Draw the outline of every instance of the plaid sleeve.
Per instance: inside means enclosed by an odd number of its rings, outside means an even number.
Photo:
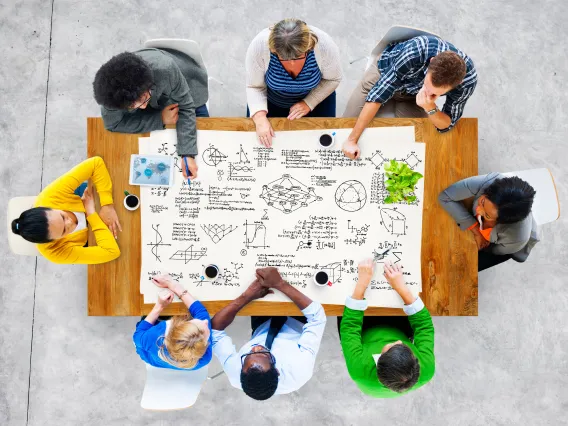
[[[439,132],[442,133],[446,132],[452,129],[461,117],[466,103],[469,98],[473,93],[475,88],[475,84],[465,88],[454,93],[448,93],[442,111],[446,114],[451,118],[451,122],[449,127],[445,129],[438,129]]]
[[[400,85],[394,67],[391,67],[386,73],[382,74],[379,80],[372,88],[369,92],[366,98],[366,102],[377,102],[383,104],[390,100],[399,86]]]
[[[392,98],[396,90],[400,88],[402,84],[400,79],[410,74],[415,70],[417,66],[421,66],[427,48],[427,44],[423,38],[417,37],[404,43],[404,48],[393,57],[389,66],[381,69],[381,76],[377,83],[372,88],[366,98],[366,102],[376,102],[385,103]],[[379,62],[383,61],[382,57]]]

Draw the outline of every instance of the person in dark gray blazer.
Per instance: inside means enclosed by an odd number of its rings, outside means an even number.
[[[176,124],[177,134],[177,153],[182,159],[182,169],[184,177],[188,177],[183,157],[185,157],[191,176],[197,177],[197,166],[194,159],[197,154],[196,127],[196,116],[209,116],[205,103],[208,97],[207,75],[206,70],[199,66],[193,59],[182,53],[174,50],[149,48],[131,52],[125,52],[113,57],[97,71],[93,84],[95,101],[100,105],[105,128],[110,131],[125,133],[143,133],[163,129],[169,124]]]
[[[461,180],[442,191],[439,196],[439,201],[444,209],[452,216],[461,230],[469,230],[473,235],[478,247],[479,271],[489,268],[512,258],[519,262],[524,262],[528,256],[533,246],[538,242],[537,227],[531,212],[535,191],[528,183],[517,177],[506,177],[498,173],[491,173]],[[473,202],[472,209],[468,210],[462,201],[469,200]]]

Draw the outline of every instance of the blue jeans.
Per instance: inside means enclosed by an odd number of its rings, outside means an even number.
[[[200,106],[195,108],[195,111],[196,117],[209,117],[209,113],[206,104]]]
[[[326,98],[311,111],[303,117],[336,117],[336,93],[335,91]],[[267,117],[287,117],[289,114],[289,108],[282,108],[272,104],[268,99],[267,104],[268,110]],[[247,105],[247,117],[250,117],[250,112]]]

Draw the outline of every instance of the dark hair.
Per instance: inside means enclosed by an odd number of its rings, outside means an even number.
[[[432,83],[436,88],[448,86],[454,88],[460,84],[465,77],[467,71],[465,62],[461,56],[454,52],[449,51],[445,51],[430,59],[428,70],[430,71]]]
[[[536,192],[532,186],[518,177],[514,176],[512,177],[507,177],[494,180],[485,190],[484,193],[489,200],[497,206],[498,212],[497,223],[508,224],[518,222],[526,218],[530,214],[534,198]]]
[[[98,70],[93,83],[94,95],[96,102],[100,105],[113,109],[127,109],[143,95],[143,93],[150,89],[153,84],[153,73],[149,66],[143,59],[132,53],[124,52],[113,57]]]
[[[409,347],[404,344],[397,344],[392,346],[389,350],[380,356],[377,365],[377,374],[380,382],[385,386],[391,390],[400,393],[404,392],[410,389],[417,383],[420,373],[420,367],[419,362]]]
[[[261,367],[253,364],[247,371],[241,370],[241,374],[240,379],[242,388],[246,395],[256,400],[266,400],[273,396],[278,386],[278,372],[274,365],[271,365],[270,369],[264,372]]]
[[[44,207],[36,207],[22,212],[19,218],[13,220],[11,224],[12,233],[19,235],[27,241],[38,244],[50,242],[47,216],[46,212],[52,210]]]

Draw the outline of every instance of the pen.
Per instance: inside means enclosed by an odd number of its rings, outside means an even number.
[[[183,157],[184,162],[186,170],[186,171],[188,178],[188,186],[190,186],[191,182],[189,178],[189,177],[191,174],[189,170],[187,161],[187,157]]]

